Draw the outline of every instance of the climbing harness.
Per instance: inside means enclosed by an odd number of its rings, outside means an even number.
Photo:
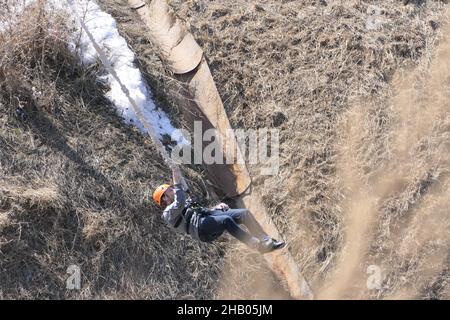
[[[185,221],[185,230],[188,235],[189,233],[189,229],[192,217],[195,213],[201,217],[208,215],[209,211],[202,206],[198,203],[189,198],[186,201],[187,204],[183,210],[181,215],[179,216],[174,225],[174,228],[176,228],[180,225],[183,220]]]

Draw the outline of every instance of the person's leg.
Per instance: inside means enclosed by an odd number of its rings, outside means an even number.
[[[212,238],[216,238],[222,234],[225,230],[229,232],[235,238],[249,246],[255,246],[255,238],[249,233],[239,226],[236,222],[230,215],[225,212],[221,211],[214,211],[211,215],[207,216],[201,224],[200,227],[200,232],[207,237]]]
[[[247,227],[251,234],[260,238],[268,237],[267,233],[266,233],[258,222],[254,217],[249,210],[245,209],[230,209],[224,212],[225,213],[226,213],[233,218],[233,219],[236,223],[245,225]]]
[[[226,211],[218,210],[212,211],[212,216],[223,216],[224,214],[232,218],[233,221],[237,224],[242,224],[246,226],[250,232],[252,236],[256,237],[259,241],[259,251],[263,253],[272,251],[278,249],[283,248],[286,244],[282,241],[278,241],[272,238],[265,232],[261,226],[254,217],[249,210],[245,209],[230,209]]]
[[[206,218],[201,218],[198,232],[199,236],[202,241],[209,242],[213,241],[221,236],[225,230],[224,226],[217,221],[218,220],[210,217],[204,217]]]

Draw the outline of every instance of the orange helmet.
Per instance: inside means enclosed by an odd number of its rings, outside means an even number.
[[[161,206],[161,200],[163,195],[170,186],[169,184],[163,184],[158,187],[157,187],[153,193],[153,198],[156,203],[160,206]]]

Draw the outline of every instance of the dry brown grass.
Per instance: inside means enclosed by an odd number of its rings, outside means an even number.
[[[357,132],[355,145],[347,144],[354,157],[347,165],[372,178],[362,184],[375,188],[373,170],[382,164],[386,156],[385,149],[392,131],[394,112],[389,101],[392,94],[390,84],[396,71],[430,59],[433,47],[441,28],[441,14],[445,6],[443,1],[416,2],[382,1],[226,1],[176,1],[169,1],[179,16],[190,24],[192,32],[205,51],[214,77],[234,127],[244,128],[275,127],[280,129],[282,159],[280,175],[272,177],[256,177],[255,181],[275,221],[290,243],[290,250],[315,289],[326,286],[341,256],[346,237],[348,205],[353,204],[354,212],[367,207],[363,197],[355,205],[348,196],[350,181],[338,173],[338,151],[340,147],[338,124],[352,105],[361,118],[353,119],[367,124]],[[169,98],[175,94],[169,72],[165,71],[134,17],[126,10],[126,1],[101,1],[121,22],[121,27],[138,53],[142,64],[152,79],[158,79],[161,96]],[[227,264],[233,276],[222,279],[228,288],[221,293],[228,297],[227,292],[240,291],[235,297],[255,297],[251,283],[261,274],[266,273],[248,253],[234,250],[227,254]],[[412,184],[404,185],[396,183],[383,192],[383,197],[388,199],[399,190],[419,198],[430,177],[421,170]],[[368,31],[365,26],[371,3],[381,7],[383,23],[378,30]],[[234,270],[234,255],[249,262],[245,272],[242,268]],[[393,202],[393,206],[406,211],[405,201]],[[362,221],[355,220],[355,227],[370,221],[370,217],[362,217]],[[369,239],[361,228],[358,233],[364,241]],[[368,211],[378,212],[377,203]],[[361,255],[353,262],[359,266]],[[284,185],[286,193],[277,192]],[[361,253],[365,252],[365,245],[361,243]],[[353,186],[358,188],[359,183],[357,179]]]
[[[435,122],[433,117],[425,119],[425,127],[403,136],[423,138],[409,150],[391,150],[398,119],[402,119],[403,108],[397,108],[392,83],[397,91],[409,93],[393,82],[395,72],[419,65],[418,75],[426,73],[441,28],[445,1],[169,1],[180,16],[188,22],[195,37],[206,52],[216,83],[234,127],[240,128],[276,127],[281,130],[281,171],[277,177],[258,177],[254,183],[289,245],[289,249],[315,290],[323,293],[330,284],[335,288],[332,297],[368,298],[449,298],[448,237],[445,228],[435,236],[429,233],[437,227],[435,217],[447,218],[448,180],[444,180],[445,163],[434,156],[447,147],[448,117]],[[146,208],[138,201],[147,184],[157,184],[168,172],[152,152],[151,143],[132,129],[125,128],[102,97],[101,87],[94,85],[96,67],[88,70],[75,67],[63,44],[52,35],[44,43],[29,33],[30,41],[38,49],[0,67],[0,84],[4,93],[0,101],[1,178],[10,182],[9,190],[51,189],[43,212],[24,198],[14,198],[21,193],[3,191],[0,204],[0,274],[1,297],[183,298],[183,297],[272,298],[287,297],[260,258],[241,247],[226,247],[227,238],[216,246],[198,245],[161,226],[161,221],[152,214],[158,210]],[[98,1],[117,18],[122,32],[137,53],[139,64],[155,91],[156,99],[176,120],[179,110],[175,98],[177,85],[160,62],[141,25],[127,8],[127,0]],[[84,290],[76,294],[64,291],[63,281],[67,264],[81,263],[85,277]],[[389,271],[381,291],[366,291],[366,265],[376,264]],[[365,27],[370,3],[383,8],[383,23],[378,30],[369,31]],[[17,96],[31,116],[27,123],[16,118]],[[200,180],[201,168],[188,168],[197,190],[206,191]],[[351,248],[357,255],[345,258],[346,241],[360,239],[363,242]],[[342,133],[342,122],[348,121],[354,131],[350,137]],[[352,276],[336,284],[336,272],[343,270]],[[33,99],[33,87],[45,90],[44,99]],[[361,208],[369,214],[352,221]],[[342,167],[341,151],[348,152]],[[418,89],[427,79],[417,81]],[[353,239],[348,230],[357,230]],[[409,144],[393,142],[394,147]],[[58,57],[56,65],[49,57]]]
[[[339,117],[357,100],[374,99],[374,105],[388,104],[390,82],[396,70],[415,63],[421,59],[429,59],[436,37],[440,31],[441,13],[445,6],[442,1],[429,1],[425,3],[390,1],[227,1],[226,5],[221,1],[171,1],[179,15],[189,23],[195,36],[205,51],[225,106],[234,126],[243,128],[274,127],[281,129],[281,170],[279,176],[258,178],[259,189],[278,226],[291,244],[290,250],[314,288],[319,288],[336,263],[341,253],[344,238],[346,209],[346,186],[337,174],[337,129]],[[363,170],[370,170],[378,165],[382,156],[378,152],[389,131],[390,108],[374,108],[364,115],[374,125],[369,129],[374,138],[368,143],[362,143],[363,152],[359,154]],[[370,3],[381,7],[383,23],[378,30],[368,31],[365,26]],[[287,192],[279,192],[280,186],[284,187]]]
[[[223,249],[227,241],[207,246],[175,233],[164,225],[159,215],[161,209],[141,202],[143,192],[170,178],[169,173],[148,138],[144,137],[134,128],[125,126],[103,94],[105,90],[97,81],[98,66],[84,68],[78,65],[67,47],[67,31],[57,14],[44,14],[40,5],[28,9],[14,27],[0,34],[0,299],[58,298],[127,298],[167,299],[174,298],[208,298],[214,296],[222,263]],[[80,266],[82,273],[82,291],[66,291],[67,267],[72,264]],[[200,194],[206,192],[196,173],[189,169],[186,173],[195,190]],[[16,111],[20,106],[27,117],[22,117]]]

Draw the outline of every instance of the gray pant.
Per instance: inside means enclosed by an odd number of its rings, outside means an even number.
[[[249,245],[250,241],[253,236],[260,238],[267,237],[267,235],[251,213],[246,209],[230,209],[226,211],[218,210],[212,210],[208,216],[202,218],[199,225],[199,236],[202,241],[210,242],[216,239],[222,235],[224,231],[228,231],[233,236],[245,244]],[[240,225],[245,225],[248,230],[243,229]]]

